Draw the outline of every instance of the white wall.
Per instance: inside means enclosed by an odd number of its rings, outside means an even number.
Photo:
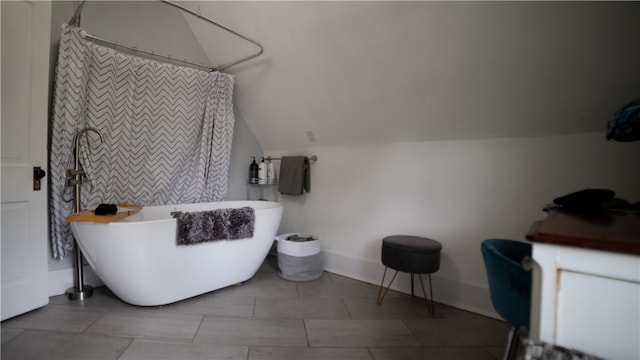
[[[613,111],[636,98],[640,87],[640,47],[632,46],[640,36],[640,2],[590,1],[210,1],[196,2],[188,1],[186,5],[264,44],[264,55],[229,70],[238,75],[238,106],[264,149],[286,150],[308,146],[304,132],[312,130],[321,146],[455,139],[543,136],[599,131]],[[194,34],[213,63],[220,63],[251,54],[255,49],[240,39],[229,39],[211,26],[194,26],[197,21],[191,18]],[[217,51],[218,44],[224,44],[224,52]]]
[[[311,192],[300,197],[279,195],[285,209],[279,233],[298,231],[311,233],[322,237],[328,270],[379,285],[383,269],[380,260],[381,238],[393,234],[419,235],[439,240],[443,245],[441,269],[434,277],[436,300],[463,308],[491,315],[495,315],[490,304],[484,267],[479,249],[482,240],[499,237],[522,240],[533,221],[544,218],[543,206],[559,196],[586,188],[611,188],[621,197],[634,202],[640,199],[640,144],[605,142],[604,132],[566,136],[396,143],[391,144],[324,147],[270,153],[274,155],[293,154],[318,155],[319,160],[311,166]],[[407,290],[409,276],[403,276],[398,288]]]
[[[179,56],[196,62],[209,63],[200,45],[196,40],[180,11],[170,6],[157,2],[139,2],[87,2],[82,13],[82,27],[92,34],[127,45],[136,46],[143,49]],[[231,155],[229,188],[227,199],[234,200],[245,199],[247,192],[247,176],[250,156],[261,154],[262,149],[240,114],[237,114]],[[73,284],[73,254],[62,260],[49,259],[50,281],[50,294],[61,293]],[[60,36],[60,26],[72,17],[75,6],[75,2],[55,1],[52,10],[52,37],[51,78],[53,82],[54,67],[57,60],[57,48]],[[86,281],[94,286],[98,280],[91,279]],[[89,271],[87,277],[93,276]]]
[[[261,155],[263,151],[260,145],[242,117],[241,113],[236,108],[236,121],[234,131],[230,162],[228,192],[225,200],[243,200],[248,198],[248,171],[252,156],[257,156]]]

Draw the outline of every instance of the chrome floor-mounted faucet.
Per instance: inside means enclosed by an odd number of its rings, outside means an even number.
[[[101,143],[104,143],[104,138],[101,132],[97,128],[88,127],[78,131],[74,138],[74,158],[75,162],[74,169],[68,169],[67,174],[68,177],[66,186],[74,186],[74,210],[76,213],[81,211],[81,189],[82,179],[85,173],[80,164],[80,137],[87,132],[95,132],[99,136]],[[81,300],[93,296],[93,287],[89,285],[84,285],[83,272],[83,267],[82,254],[76,240],[74,240],[75,262],[75,286],[66,290],[67,297],[71,300]]]

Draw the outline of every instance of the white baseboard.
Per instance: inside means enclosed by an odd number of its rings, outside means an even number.
[[[502,319],[494,310],[490,299],[489,289],[475,285],[462,283],[458,281],[434,274],[432,274],[434,301],[497,319]],[[357,259],[331,252],[323,251],[324,269],[330,272],[379,286],[384,270],[384,264],[365,260]],[[411,294],[410,275],[406,273],[399,273],[391,288],[402,293]],[[423,276],[424,282],[428,280]]]
[[[65,294],[66,290],[74,286],[75,272],[75,268],[68,268],[48,272],[48,282],[49,296],[55,296]],[[104,284],[100,278],[94,273],[90,266],[86,265],[83,268],[84,284],[93,286],[94,287],[103,286]]]

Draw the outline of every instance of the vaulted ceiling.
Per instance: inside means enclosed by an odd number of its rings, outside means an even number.
[[[236,77],[236,113],[245,120],[264,149],[268,151],[351,144],[457,139],[554,135],[604,130],[608,119],[615,110],[640,95],[640,2],[395,2],[180,2],[185,5],[261,43],[265,50],[260,57],[229,69]],[[225,63],[255,52],[254,46],[214,28],[195,17],[184,15],[212,64]],[[310,130],[317,140],[312,143],[307,136]]]

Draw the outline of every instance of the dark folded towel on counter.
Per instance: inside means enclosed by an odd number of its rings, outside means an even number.
[[[97,208],[95,209],[94,213],[97,215],[112,215],[117,213],[118,209],[116,205],[114,204],[99,204]]]
[[[177,221],[177,245],[192,245],[204,242],[212,241],[244,239],[253,237],[255,224],[255,210],[251,207],[244,207],[240,208],[229,208],[206,211],[190,212],[172,212],[171,214]]]
[[[304,191],[310,192],[310,166],[309,159],[304,156],[282,156],[281,161],[279,179],[278,191],[283,194],[294,195],[302,195]]]

